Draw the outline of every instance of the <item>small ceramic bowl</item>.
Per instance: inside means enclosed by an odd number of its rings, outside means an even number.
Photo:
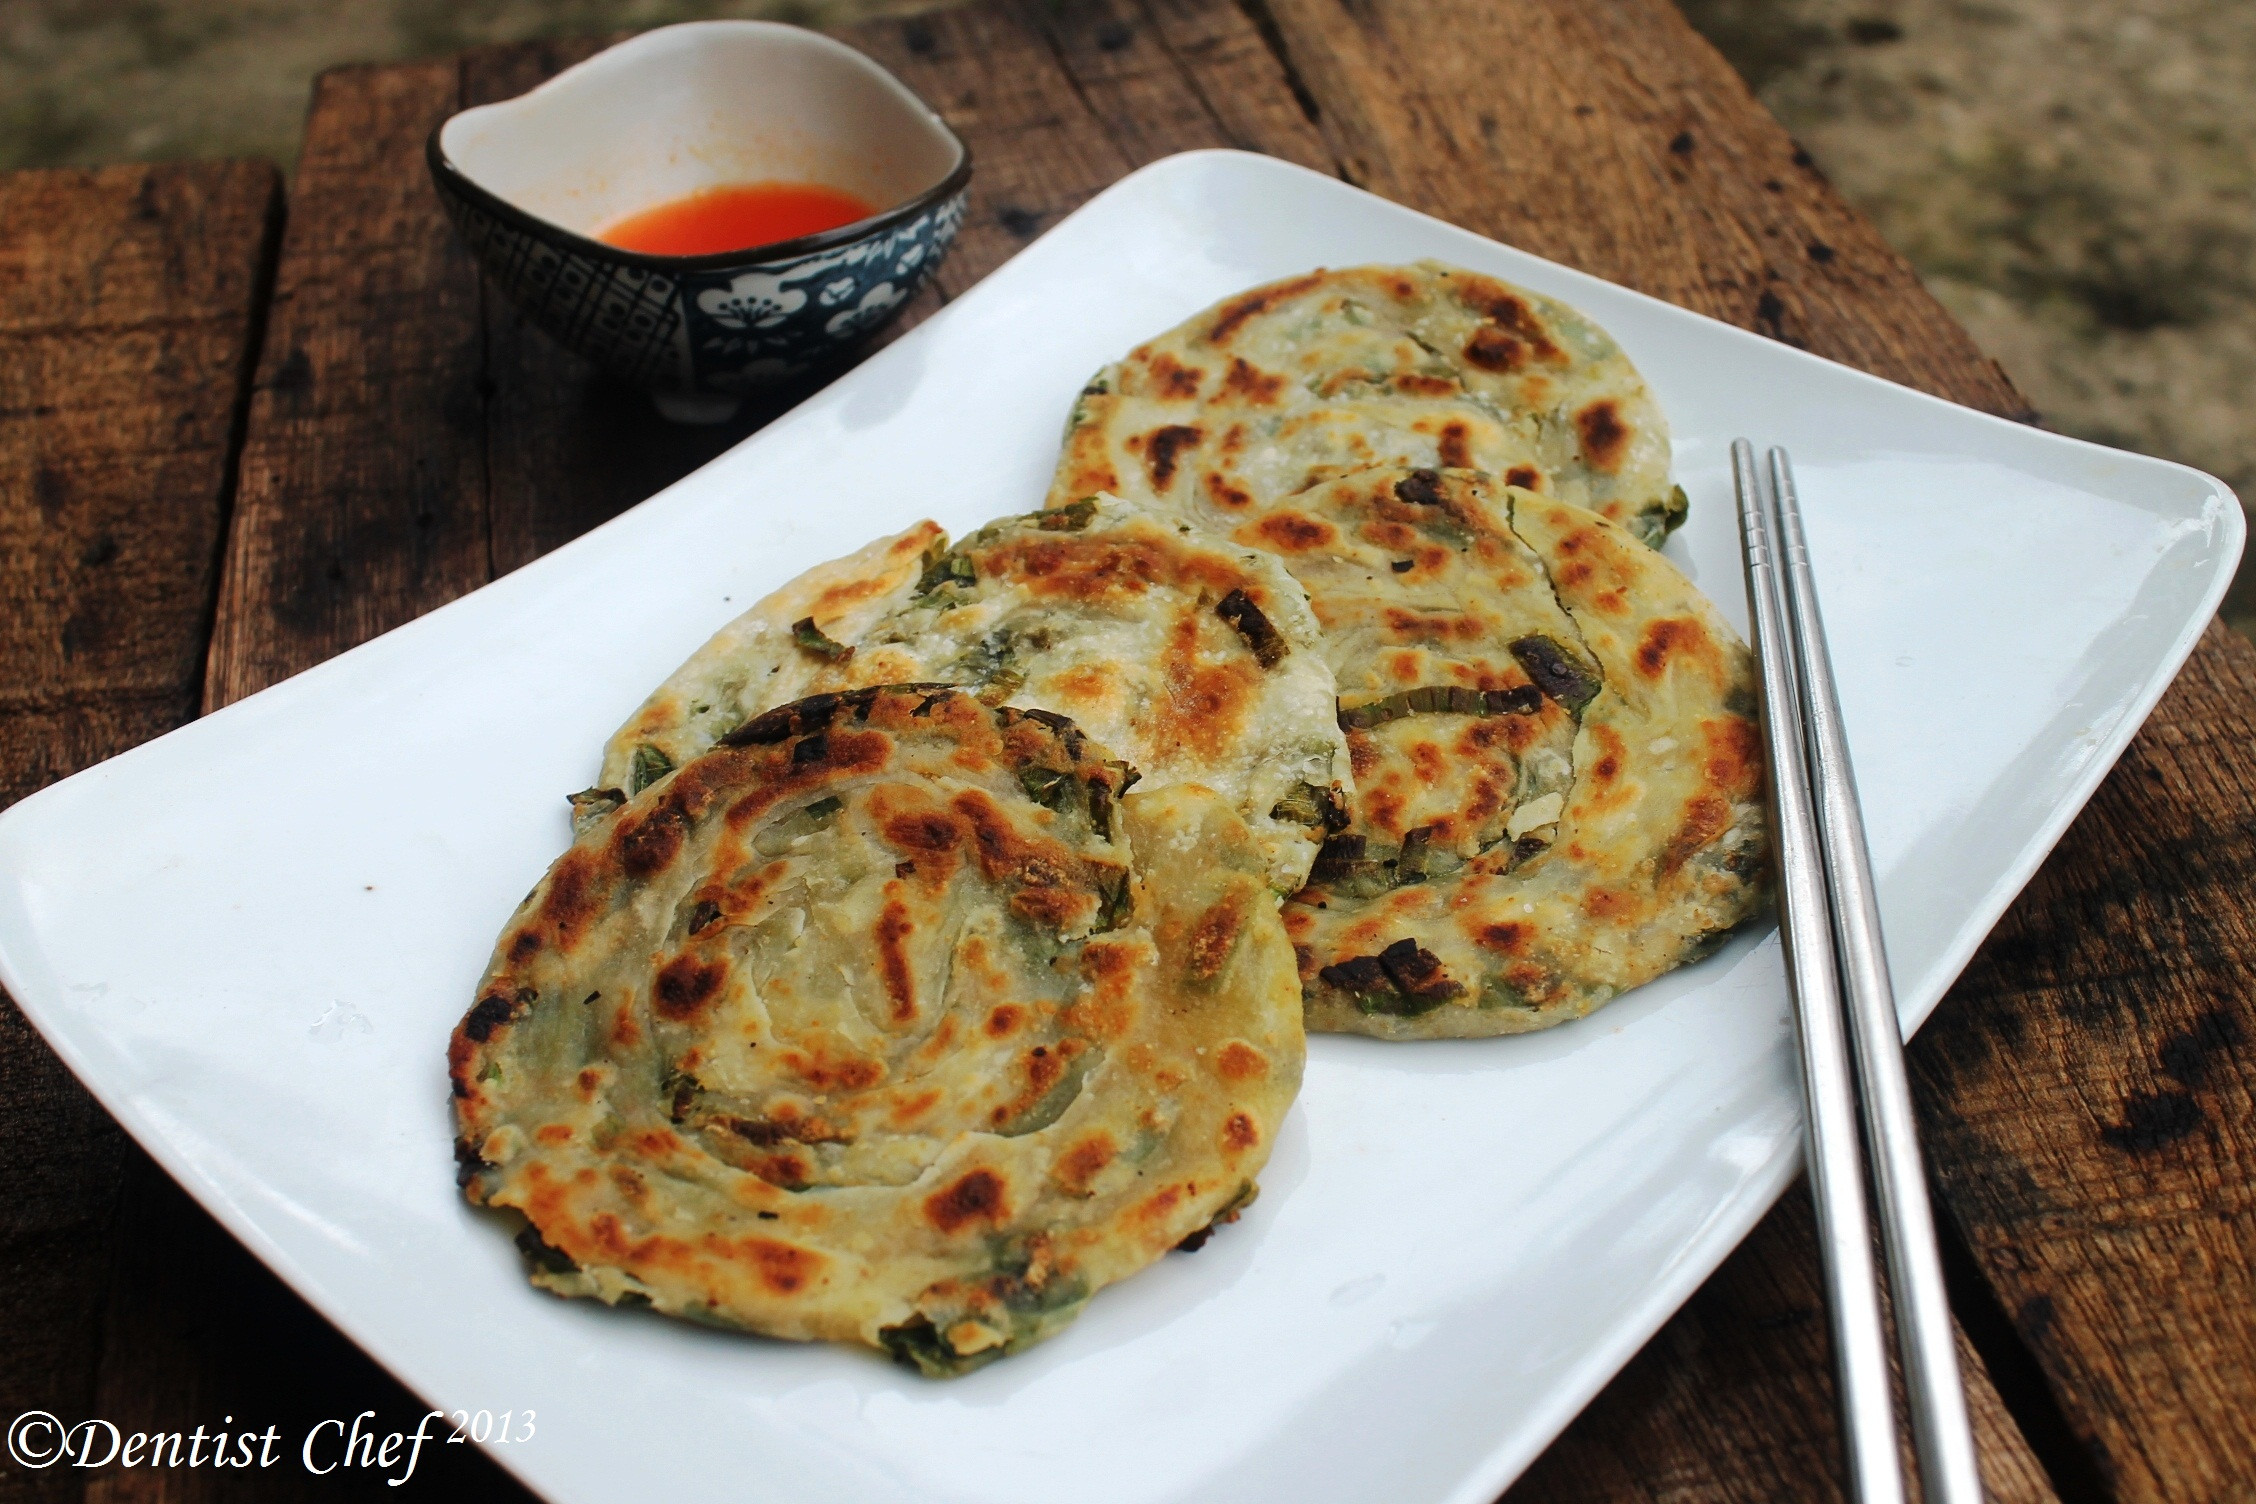
[[[792,382],[838,360],[886,323],[932,275],[960,227],[971,168],[969,149],[937,115],[887,71],[850,47],[809,30],[763,21],[711,21],[663,27],[608,49],[518,98],[457,113],[432,132],[426,155],[446,210],[486,271],[537,325],[570,349],[653,391],[663,412],[682,421],[721,421],[745,394]],[[594,237],[624,216],[707,188],[761,180],[818,181],[884,207],[870,217],[836,229],[747,250],[695,256],[656,255],[615,248]]]

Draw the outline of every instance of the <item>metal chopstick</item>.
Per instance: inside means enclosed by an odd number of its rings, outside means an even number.
[[[1893,1309],[1917,1456],[1926,1504],[1981,1504],[1981,1486],[1906,1076],[1900,1022],[1887,963],[1863,822],[1789,457],[1775,446],[1767,455],[1779,522],[1777,535],[1816,813],[1866,1135],[1894,1299]]]
[[[1780,871],[1781,931],[1794,998],[1806,1108],[1808,1176],[1816,1211],[1837,1365],[1850,1498],[1861,1504],[1902,1504],[1904,1492],[1858,1134],[1858,1122],[1823,866],[1805,761],[1799,696],[1778,573],[1772,562],[1771,531],[1752,447],[1739,439],[1732,451],[1755,651],[1764,686],[1764,725]]]

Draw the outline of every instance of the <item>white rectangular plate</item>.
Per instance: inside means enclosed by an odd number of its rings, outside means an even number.
[[[1442,257],[1572,301],[1610,328],[1649,378],[1670,420],[1692,519],[1668,550],[1744,626],[1727,450],[1733,435],[1790,445],[1797,462],[1908,1022],[1922,1020],[2135,731],[2217,605],[2243,541],[2241,510],[2213,478],[1959,409],[1501,246],[1294,167],[1239,153],[1196,153],[1153,165],[1100,196],[933,320],[727,455],[612,523],[488,588],[253,698],[44,791],[0,817],[0,979],[105,1105],[240,1239],[409,1385],[439,1406],[537,1411],[537,1439],[494,1454],[552,1500],[707,1499],[1123,1504],[1163,1501],[1486,1501],[1519,1471],[1711,1271],[1779,1193],[1798,1163],[1798,1117],[1785,986],[1769,927],[1577,1024],[1518,1039],[1400,1045],[1321,1037],[1256,1208],[1208,1245],[1107,1292],[1058,1340],[957,1382],[928,1382],[862,1353],[737,1337],[535,1293],[506,1237],[454,1191],[443,1052],[505,917],[568,839],[563,794],[589,783],[601,741],[659,680],[730,615],[802,568],[929,514],[954,531],[1040,503],[1068,404],[1096,367],[1234,290],[1310,267]]]

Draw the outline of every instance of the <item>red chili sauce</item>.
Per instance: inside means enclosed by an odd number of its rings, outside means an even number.
[[[705,189],[622,218],[599,232],[598,239],[621,248],[655,255],[692,256],[752,248],[830,230],[870,216],[875,207],[856,196],[818,183],[771,180]]]

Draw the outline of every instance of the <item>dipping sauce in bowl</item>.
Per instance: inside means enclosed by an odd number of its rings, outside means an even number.
[[[853,194],[820,183],[770,180],[706,188],[621,218],[600,230],[595,238],[613,246],[654,255],[693,256],[755,248],[839,228],[875,214],[876,206]]]
[[[529,319],[572,352],[650,390],[662,411],[679,421],[721,421],[746,394],[804,384],[836,370],[925,288],[962,222],[971,167],[969,149],[944,120],[874,61],[823,34],[767,21],[689,22],[640,34],[568,69],[523,95],[455,113],[433,131],[425,150],[440,198],[483,270]]]

